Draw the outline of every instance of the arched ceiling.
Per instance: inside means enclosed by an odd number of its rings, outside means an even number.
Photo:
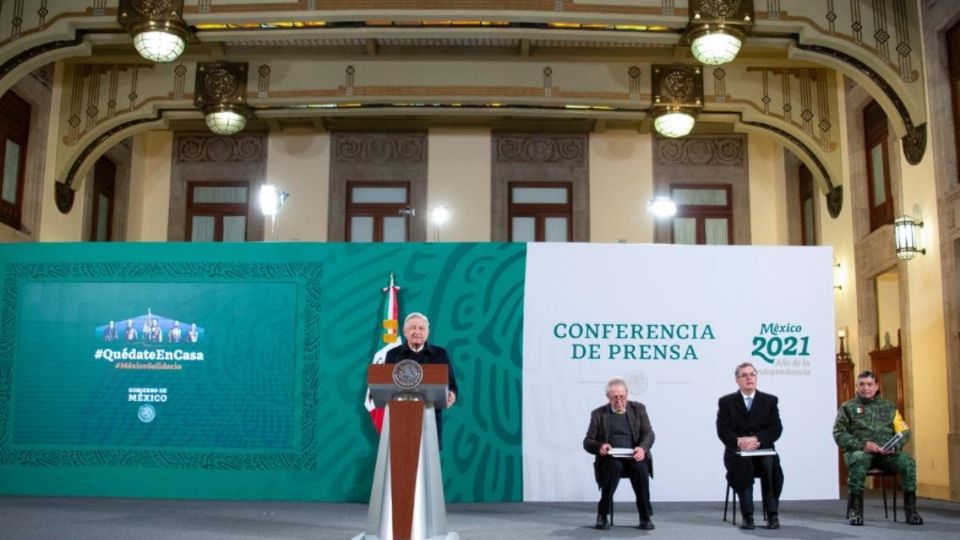
[[[248,69],[246,93],[257,119],[248,129],[310,125],[317,129],[407,129],[440,125],[483,125],[507,130],[521,126],[560,130],[649,129],[652,101],[651,66],[659,64],[695,64],[684,36],[690,17],[685,0],[506,0],[477,3],[449,0],[186,0],[182,17],[195,33],[183,56],[170,64],[152,64],[136,55],[129,36],[118,22],[118,0],[15,0],[0,7],[0,93],[39,67],[58,61],[59,115],[56,175],[65,201],[98,156],[113,144],[140,131],[198,121],[202,116],[193,102],[197,63],[221,60],[245,63]],[[812,170],[825,194],[841,187],[840,72],[862,85],[884,109],[911,163],[919,162],[925,150],[926,124],[918,9],[915,2],[859,0],[756,0],[754,26],[735,62],[703,69],[704,99],[700,122],[729,125],[731,130],[764,133],[782,142]],[[130,0],[153,5],[169,0]],[[739,0],[710,0],[731,5]]]

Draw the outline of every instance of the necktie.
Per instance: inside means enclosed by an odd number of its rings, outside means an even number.
[[[749,396],[745,398],[746,408],[748,411],[751,409],[753,398],[752,396]]]

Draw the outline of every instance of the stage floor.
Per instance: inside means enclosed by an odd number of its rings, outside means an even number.
[[[631,504],[617,503],[616,526],[608,531],[594,531],[595,504],[573,503],[450,504],[447,511],[450,530],[459,533],[461,540],[568,539],[631,538],[656,535],[662,538],[707,538],[714,540],[757,537],[807,539],[861,538],[882,539],[958,539],[960,528],[960,504],[922,499],[917,504],[926,524],[920,527],[902,524],[902,507],[898,507],[899,524],[884,518],[882,500],[872,493],[866,501],[865,527],[850,527],[844,519],[845,501],[784,501],[781,506],[781,530],[742,531],[722,519],[723,503],[654,503],[656,531],[638,531],[636,514]],[[6,497],[0,497],[0,540],[347,540],[364,530],[367,505],[316,503],[41,497]]]

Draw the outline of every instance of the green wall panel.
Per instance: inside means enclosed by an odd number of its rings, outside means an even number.
[[[396,274],[401,314],[419,310],[431,317],[431,341],[448,349],[461,387],[457,405],[445,414],[442,464],[448,501],[521,501],[521,375],[524,245],[504,244],[33,244],[0,246],[0,493],[18,494],[363,501],[368,497],[378,439],[363,405],[366,365],[380,345],[382,291],[390,273]],[[142,327],[148,315],[161,327],[162,340],[150,340]],[[199,330],[197,343],[186,343],[185,333],[194,322]],[[115,341],[104,335],[109,320],[119,328]],[[139,332],[135,340],[123,334],[128,319]],[[179,343],[170,341],[174,323],[182,329]]]

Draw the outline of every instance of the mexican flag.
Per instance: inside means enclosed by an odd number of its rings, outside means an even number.
[[[397,292],[401,289],[394,283],[394,276],[391,272],[389,279],[389,285],[382,290],[386,295],[383,305],[382,326],[382,347],[374,354],[371,364],[384,364],[388,351],[403,344],[399,331],[399,325],[398,321],[399,311]],[[369,389],[365,401],[365,405],[370,414],[373,423],[378,433],[381,432],[385,410],[375,407]]]

